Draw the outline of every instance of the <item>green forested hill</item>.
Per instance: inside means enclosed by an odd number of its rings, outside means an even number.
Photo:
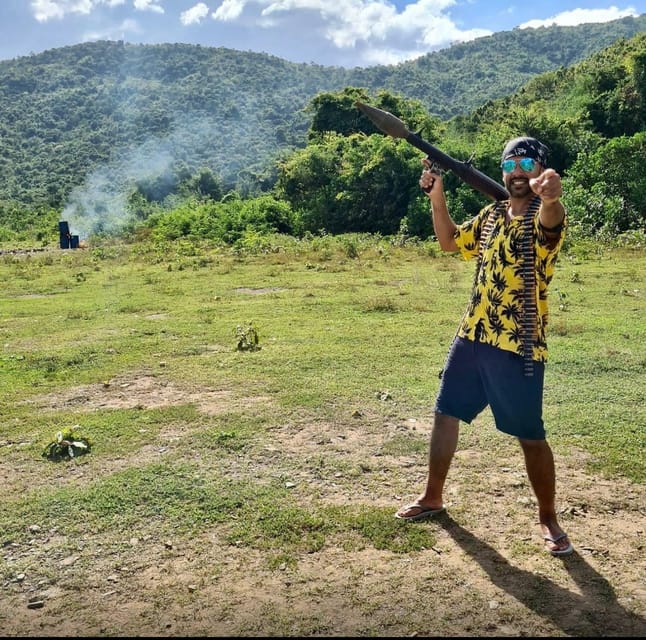
[[[646,30],[646,15],[608,23],[503,32],[433,53],[403,65],[348,69],[308,64],[296,64],[264,54],[178,44],[154,45],[130,45],[119,42],[93,42],[0,62],[0,166],[3,178],[0,188],[0,201],[32,206],[63,207],[74,187],[87,183],[99,188],[128,180],[155,180],[160,189],[174,176],[189,175],[200,167],[209,167],[229,185],[243,192],[256,191],[272,180],[272,161],[280,154],[305,145],[309,116],[304,109],[316,94],[354,85],[374,92],[385,88],[409,98],[419,99],[427,110],[444,118],[467,113],[490,100],[512,93],[536,75],[572,64],[615,41]]]
[[[557,26],[501,32],[466,43],[457,44],[450,47],[395,66],[372,68],[354,73],[353,84],[372,88],[381,87],[421,101],[431,113],[444,119],[469,113],[487,101],[514,93],[533,77],[547,71],[572,65],[605,48],[620,38],[629,38],[646,29],[646,13],[636,18],[627,18],[603,24],[585,24],[574,27],[561,27]]]
[[[297,65],[266,55],[187,45],[136,46],[117,42],[96,42],[58,49],[0,64],[0,115],[3,173],[6,177],[0,197],[8,200],[61,203],[70,191],[96,169],[112,165],[131,175],[163,175],[164,171],[179,172],[184,164],[188,170],[204,164],[231,182],[244,182],[239,173],[261,172],[278,150],[302,144],[307,124],[302,108],[320,88],[342,86],[348,75],[341,70]]]

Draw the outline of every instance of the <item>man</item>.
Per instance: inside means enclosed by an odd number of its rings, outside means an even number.
[[[455,224],[448,212],[441,175],[432,171],[432,164],[425,158],[420,184],[430,199],[434,229],[442,250],[452,252],[460,251],[464,258],[478,260],[471,299],[448,353],[437,398],[430,444],[428,474],[425,488],[416,501],[401,508],[395,516],[399,519],[416,521],[444,511],[443,488],[457,446],[460,420],[469,423],[489,404],[498,430],[517,438],[523,451],[527,473],[538,502],[539,522],[547,550],[554,556],[572,554],[573,547],[557,520],[555,505],[555,471],[552,451],[546,440],[542,416],[544,368],[547,357],[545,334],[547,319],[547,290],[564,234],[566,215],[561,200],[562,189],[560,175],[548,166],[548,149],[543,143],[531,137],[519,137],[508,142],[502,154],[502,178],[511,198],[483,208],[474,218],[460,225]]]

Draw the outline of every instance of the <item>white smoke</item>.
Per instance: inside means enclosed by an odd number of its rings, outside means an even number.
[[[132,221],[128,208],[129,200],[140,184],[169,185],[168,193],[174,192],[178,177],[178,169],[193,175],[201,168],[208,167],[227,184],[233,186],[240,171],[249,168],[250,156],[255,152],[257,116],[240,119],[229,118],[225,124],[215,122],[206,114],[194,113],[175,117],[170,131],[166,137],[151,138],[137,147],[121,153],[119,157],[91,172],[82,184],[72,189],[60,218],[69,223],[70,233],[84,240],[95,234],[112,235],[123,231],[126,224]],[[261,164],[268,161],[261,154],[255,157]]]
[[[88,176],[83,185],[74,188],[61,215],[61,219],[68,221],[71,235],[77,235],[83,240],[96,233],[112,234],[121,231],[128,217],[127,205],[129,197],[138,181],[155,178],[169,174],[173,160],[168,141],[151,140],[135,150],[130,152],[120,161],[101,167]]]

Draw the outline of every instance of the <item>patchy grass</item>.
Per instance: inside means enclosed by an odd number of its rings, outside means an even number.
[[[644,599],[638,569],[644,526],[644,446],[646,442],[645,255],[628,249],[570,250],[562,255],[552,288],[544,416],[557,463],[562,521],[580,551],[569,565],[555,562],[540,548],[534,502],[516,442],[495,431],[488,410],[463,431],[447,485],[448,514],[417,526],[394,519],[395,508],[416,496],[424,480],[432,406],[446,352],[468,297],[473,267],[456,256],[439,254],[434,243],[391,244],[387,239],[354,236],[297,241],[277,237],[260,253],[177,244],[120,246],[0,256],[3,285],[0,313],[3,430],[0,440],[3,603],[0,607],[0,629],[8,635],[47,633],[55,635],[597,635],[644,635]],[[90,454],[52,464],[41,453],[57,432],[72,427],[93,443]],[[65,604],[82,592],[83,612],[65,618]]]

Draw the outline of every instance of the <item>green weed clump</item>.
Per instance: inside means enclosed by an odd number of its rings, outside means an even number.
[[[49,460],[57,462],[72,459],[78,456],[90,453],[92,444],[89,438],[78,435],[75,430],[79,426],[65,428],[57,433],[54,439],[45,446],[42,455]]]
[[[256,351],[260,349],[259,342],[259,336],[257,328],[251,323],[245,326],[241,325],[237,326],[235,331],[236,339],[236,349],[239,351]]]

